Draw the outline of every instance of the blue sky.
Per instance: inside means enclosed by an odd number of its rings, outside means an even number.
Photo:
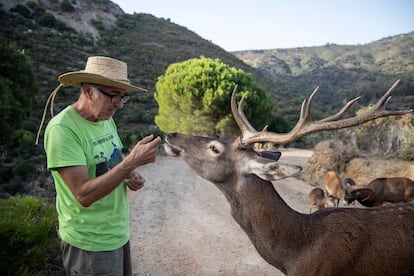
[[[148,13],[161,18],[168,18],[173,22],[185,27],[206,39],[228,51],[256,49],[291,48],[295,47],[320,46],[329,43],[353,45],[368,43],[385,37],[414,31],[414,0],[264,0],[249,1],[243,0],[148,0],[144,1],[122,0],[111,0],[116,3],[127,13]]]

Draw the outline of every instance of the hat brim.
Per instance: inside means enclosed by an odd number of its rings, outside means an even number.
[[[82,72],[71,72],[60,75],[58,78],[60,82],[64,85],[69,86],[75,86],[80,87],[82,83],[86,83],[97,84],[105,86],[118,88],[127,90],[128,91],[146,92],[147,90],[137,86],[132,85],[128,82],[109,79],[97,74]]]

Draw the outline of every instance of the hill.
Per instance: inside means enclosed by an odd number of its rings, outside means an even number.
[[[282,86],[286,90],[300,98],[310,94],[315,87],[321,86],[315,101],[319,106],[323,106],[323,112],[331,113],[341,107],[344,99],[350,99],[362,95],[360,103],[366,105],[375,101],[380,96],[398,79],[403,80],[389,105],[412,108],[414,103],[414,32],[410,33],[388,37],[368,44],[351,46],[330,44],[318,47],[309,47],[285,49],[255,50],[234,52],[233,54],[248,64],[259,70],[268,77]]]

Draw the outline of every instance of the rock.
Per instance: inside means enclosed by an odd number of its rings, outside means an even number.
[[[304,173],[305,179],[308,183],[314,186],[319,186],[323,185],[323,181],[325,173],[329,170],[333,170],[339,172],[343,172],[345,168],[347,163],[352,159],[356,157],[360,156],[360,154],[354,150],[354,149],[340,141],[336,140],[327,140],[319,143],[315,146],[313,155],[311,157],[308,162],[307,168]]]
[[[379,159],[353,158],[347,165],[344,174],[348,177],[352,178],[356,183],[360,184],[364,183],[368,183],[372,180],[379,177],[406,177],[414,180],[414,162],[403,161],[399,160],[385,160]]]

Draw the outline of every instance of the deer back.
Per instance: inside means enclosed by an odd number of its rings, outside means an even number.
[[[409,201],[414,199],[414,183],[411,179],[403,177],[391,177],[389,178],[379,178],[375,179],[367,185],[371,188],[378,199],[378,202],[394,202]]]

